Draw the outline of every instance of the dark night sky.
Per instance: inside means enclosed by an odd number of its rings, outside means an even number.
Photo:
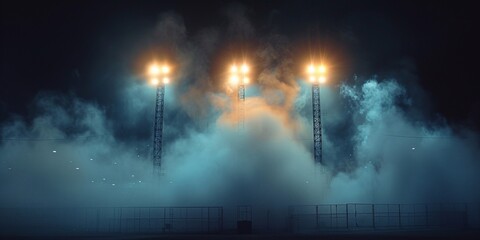
[[[339,76],[347,78],[355,73],[365,76],[377,74],[388,76],[405,58],[414,65],[413,72],[418,78],[420,86],[428,93],[435,113],[445,116],[450,123],[467,125],[478,130],[480,126],[479,108],[480,104],[477,67],[478,61],[476,56],[478,43],[474,37],[479,28],[476,8],[468,2],[454,1],[351,1],[242,1],[257,32],[273,24],[278,32],[289,37],[294,44],[301,44],[307,39],[319,40],[334,56],[338,53],[342,72]],[[187,34],[192,35],[205,28],[222,26],[222,11],[229,3],[224,1],[40,1],[33,3],[29,1],[2,1],[1,26],[1,59],[0,121],[7,120],[12,114],[29,115],[29,106],[37,93],[42,90],[72,93],[105,106],[109,105],[108,88],[121,87],[108,85],[117,78],[137,75],[136,63],[141,53],[154,44],[151,35],[160,13],[171,10],[183,17],[187,28]],[[355,40],[350,42],[340,39],[341,33],[352,33]]]

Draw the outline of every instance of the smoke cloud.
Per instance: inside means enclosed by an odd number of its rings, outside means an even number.
[[[478,134],[467,129],[453,132],[447,124],[426,119],[424,114],[413,114],[428,110],[426,105],[415,101],[425,98],[421,89],[404,78],[412,75],[398,74],[399,78],[362,77],[321,88],[325,164],[316,167],[312,158],[311,89],[304,79],[295,78],[291,43],[287,37],[275,32],[261,37],[247,17],[246,10],[234,6],[225,12],[228,24],[225,28],[211,27],[191,35],[181,17],[173,13],[163,14],[154,34],[160,42],[172,44],[178,64],[178,81],[167,88],[165,115],[164,176],[153,175],[151,159],[151,135],[155,91],[139,81],[132,81],[118,93],[121,110],[111,115],[105,106],[71,95],[47,92],[39,93],[33,104],[34,120],[28,121],[17,115],[1,124],[0,163],[0,206],[70,206],[225,205],[246,204],[271,205],[366,202],[480,201],[478,186],[480,180],[479,143]],[[260,42],[256,48],[256,79],[247,90],[245,130],[237,129],[235,89],[225,84],[225,76],[213,67],[220,52],[215,48],[239,37],[258,37]],[[225,38],[220,34],[224,29],[229,35]]]

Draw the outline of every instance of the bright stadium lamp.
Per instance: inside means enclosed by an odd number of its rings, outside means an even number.
[[[325,65],[320,65],[316,67],[315,66],[314,64],[311,64],[307,66],[308,79],[314,84],[322,83],[322,84],[326,82],[327,79],[326,76],[327,69]]]
[[[150,77],[150,83],[155,86],[157,86],[162,83],[167,85],[170,81],[168,75],[170,72],[170,67],[167,65],[160,66],[155,63],[152,63],[148,68],[148,74]],[[162,78],[162,81],[158,80]]]

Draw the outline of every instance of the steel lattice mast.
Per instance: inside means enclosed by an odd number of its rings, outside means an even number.
[[[163,121],[164,103],[165,85],[161,85],[157,86],[156,93],[155,117],[154,119],[153,150],[153,163],[155,172],[161,172],[162,160],[163,134]]]
[[[244,129],[245,125],[245,86],[243,83],[239,85],[238,94],[238,123],[239,129]]]
[[[320,87],[318,83],[314,83],[313,85],[312,83],[312,97],[313,119],[313,130],[314,158],[314,162],[317,163],[322,163],[322,129],[321,116],[320,93]]]
[[[323,164],[322,149],[322,130],[321,113],[320,90],[320,84],[325,83],[326,81],[326,68],[324,65],[316,66],[314,64],[310,64],[307,69],[309,75],[309,79],[312,84],[312,91],[313,127],[313,148],[314,162],[317,164]]]
[[[170,80],[168,76],[170,69],[169,67],[165,65],[160,68],[157,64],[152,64],[149,68],[149,75],[151,84],[156,86],[156,90],[155,113],[154,118],[153,141],[153,166],[154,172],[162,172],[162,159],[163,137],[163,130],[164,108],[165,89],[165,85],[169,83]]]

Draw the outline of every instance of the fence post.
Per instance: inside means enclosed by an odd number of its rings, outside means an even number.
[[[398,204],[398,213],[399,225],[400,229],[402,227],[401,216],[401,210],[400,206],[402,205]]]
[[[269,223],[270,217],[270,209],[267,209],[267,219],[266,220],[267,230],[270,230],[270,221]]]
[[[355,226],[358,227],[357,216],[357,204],[354,204],[354,214],[355,222]]]
[[[428,204],[425,204],[425,212],[426,222],[426,226],[429,227],[429,217]]]
[[[148,207],[148,229],[150,233],[152,231],[151,222],[151,209],[152,208]]]
[[[373,227],[375,230],[375,208],[373,203],[372,205],[372,217]]]
[[[336,221],[335,228],[338,228],[338,204],[335,204],[335,218],[336,220],[335,223]]]
[[[120,234],[122,231],[122,219],[123,207],[120,207],[119,222],[120,220],[119,229]]]
[[[210,207],[208,207],[207,210],[207,231],[209,234],[210,230]]]
[[[387,225],[389,227],[391,226],[390,221],[391,223],[390,212],[390,204],[387,204],[387,220],[388,218],[386,226]]]
[[[99,232],[100,220],[100,208],[97,208],[97,212],[96,210],[97,214],[96,218],[97,216],[97,222],[96,227],[97,233]]]
[[[166,207],[164,207],[164,213],[163,222],[163,226],[162,229],[164,233],[166,229]]]
[[[334,205],[331,205],[329,206],[330,210],[330,227],[334,226],[333,225],[333,219],[332,206]]]
[[[294,219],[293,212],[294,214],[293,207],[294,206],[289,206],[288,209],[288,216],[290,217],[288,217],[290,232],[293,233],[295,231],[294,226]]]
[[[221,207],[220,212],[221,216],[220,214],[220,232],[223,232],[223,214],[224,216],[223,211],[223,207]]]
[[[446,216],[445,210],[443,204],[440,204],[440,214],[441,212],[440,216],[441,215],[440,219],[441,221],[440,226],[446,226],[447,219]]]
[[[349,219],[348,208],[348,204],[346,204],[346,224],[347,230],[349,227]]]

